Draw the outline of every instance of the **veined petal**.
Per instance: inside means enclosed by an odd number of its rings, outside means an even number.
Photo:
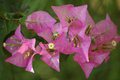
[[[83,26],[82,22],[79,20],[75,20],[71,22],[69,26],[70,33],[73,33],[71,34],[76,35],[82,30]]]
[[[26,21],[26,25],[28,29],[32,29],[37,32],[37,35],[44,38],[46,41],[51,42],[52,40],[52,30],[51,29],[54,25],[56,21],[55,19],[50,16],[47,12],[43,11],[39,11],[35,12],[28,16],[28,17]]]
[[[67,4],[69,5],[57,6],[52,6],[53,11],[54,11],[60,20],[60,21],[63,26],[67,26],[68,24],[67,20],[66,22],[66,16],[68,18],[73,16],[71,10],[72,7],[75,7],[71,4]]]
[[[52,38],[52,32],[51,28],[43,28],[42,31],[37,33],[38,35],[38,36],[42,37],[48,42],[52,42],[53,41]]]
[[[90,37],[86,37],[81,43],[81,47],[83,51],[84,57],[85,55],[86,61],[90,62],[89,61],[88,54],[89,53],[89,49],[91,42],[91,41]]]
[[[72,45],[69,41],[69,39],[67,39],[67,34],[66,33],[62,33],[59,37],[58,39],[53,42],[55,44],[55,48],[59,51],[64,53],[65,54],[71,54],[75,52],[72,50]]]
[[[95,28],[94,26],[91,32],[92,35],[96,37],[95,42],[96,44],[105,43],[111,41],[111,39],[115,38],[113,37],[117,35],[117,28],[115,24],[111,21],[110,20],[110,19],[107,14],[107,19],[105,20],[103,20],[99,22],[95,25]]]
[[[12,53],[12,55],[16,54],[16,52],[22,44],[22,41],[27,38],[23,37],[23,36],[20,31],[21,27],[19,24],[19,27],[16,29],[15,34],[6,40],[4,44],[3,42],[3,46],[11,53]]]
[[[106,15],[106,20],[111,21],[111,20],[108,13]]]
[[[60,71],[59,66],[59,52],[56,52],[56,55],[50,57],[44,56],[40,58],[47,64],[54,69],[59,72]]]
[[[16,54],[12,56],[5,60],[5,61],[20,67],[26,67],[28,63],[29,59],[30,58],[26,58],[25,59],[24,54],[16,53]]]
[[[40,53],[42,48],[41,49],[40,45],[37,45],[36,49],[37,53]]]
[[[109,23],[110,24],[111,24],[112,28],[113,26],[115,31],[117,34],[117,27],[111,20],[108,14],[106,14],[106,19]]]
[[[85,63],[86,61],[86,60],[83,53],[82,49],[76,48],[77,49],[76,52],[78,51],[82,53],[76,53],[74,57],[73,55],[74,60],[77,62]]]
[[[34,73],[34,71],[32,65],[33,58],[36,53],[34,53],[30,58],[28,63],[26,67],[26,71],[28,71]]]
[[[63,27],[61,23],[57,23],[53,26],[55,27],[52,27],[52,32],[55,33],[57,32],[61,34],[63,32],[67,32],[68,30],[68,28],[67,27]]]
[[[4,44],[18,44],[18,45],[22,43],[15,40],[12,40],[11,37],[12,37],[16,38],[15,34],[14,36],[12,36],[5,41],[5,43],[3,43],[4,48],[8,50],[12,55],[16,54],[16,52],[19,48],[21,46],[15,46],[7,45],[9,46],[4,46]]]
[[[33,50],[36,51],[35,48],[36,39],[34,38],[32,39],[25,39],[23,43],[24,44],[27,46],[29,46],[27,47]]]
[[[46,46],[46,44],[43,44],[41,41],[39,44],[41,48],[41,52],[40,50],[39,54],[48,58],[52,57],[51,56],[48,52]]]
[[[76,62],[78,62],[78,63],[81,67],[83,70],[85,74],[86,78],[88,78],[90,74],[91,73],[93,68],[94,68],[95,64],[96,63],[88,62],[84,62],[87,60],[84,60],[83,56],[79,55],[81,54],[77,54],[73,57]]]
[[[84,64],[81,63],[80,65],[83,70],[85,74],[85,75],[87,79],[92,71],[92,69],[93,69],[95,64],[93,63],[82,63]]]
[[[55,48],[59,50],[60,48],[63,49],[62,47],[64,47],[67,41],[66,40],[67,35],[64,33],[63,33],[58,37],[60,38],[56,38],[58,39],[53,42],[55,44]]]
[[[15,32],[15,36],[18,40],[22,40],[21,41],[25,39],[25,37],[23,37],[22,33],[21,35],[21,25],[19,25]]]
[[[27,49],[31,49],[25,44],[22,44],[22,45],[17,51],[18,53],[25,54],[23,53],[29,50]]]
[[[86,19],[86,24],[89,25],[95,25],[94,21],[93,20],[88,11],[87,10]]]
[[[120,41],[120,36],[118,34],[116,37],[115,35],[114,41],[115,39],[116,43],[119,43]]]
[[[102,63],[109,55],[110,52],[106,52],[101,54],[102,53],[92,52],[91,52],[89,57],[90,61],[90,62],[95,63],[96,63],[96,67]]]
[[[83,26],[86,22],[86,15],[87,9],[87,5],[82,5],[84,6],[80,6],[72,8],[72,11],[75,17],[76,18],[80,20],[83,24]]]
[[[41,31],[41,29],[45,23],[48,28],[49,25],[49,27],[53,25],[56,21],[55,19],[50,16],[47,12],[43,11],[38,11],[36,12],[35,12],[29,15],[26,20],[26,25],[28,29],[33,29],[37,32]],[[44,25],[44,27],[45,27],[45,26]]]
[[[64,49],[61,51],[59,52],[62,52],[64,54],[73,54],[74,52],[74,50],[72,48],[72,44],[68,43],[70,44],[66,44],[68,45],[64,46]]]

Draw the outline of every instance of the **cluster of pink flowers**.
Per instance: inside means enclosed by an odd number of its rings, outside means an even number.
[[[26,71],[33,72],[34,74],[33,66],[32,68],[32,63],[34,55],[38,54],[42,56],[43,57],[39,58],[51,67],[59,72],[60,71],[59,64],[59,58],[60,52],[63,54],[69,55],[75,53],[73,57],[74,60],[80,65],[83,70],[85,74],[86,78],[88,78],[93,68],[94,68],[100,65],[105,59],[106,62],[109,58],[109,55],[111,50],[115,49],[115,48],[120,40],[120,36],[117,33],[117,29],[116,25],[112,22],[108,14],[106,15],[106,19],[99,22],[95,24],[93,20],[89,14],[87,10],[87,5],[79,6],[75,7],[71,4],[67,4],[69,5],[57,6],[52,6],[53,11],[55,12],[59,19],[59,22],[58,22],[46,12],[44,11],[38,11],[33,13],[28,16],[25,22],[27,29],[33,29],[37,34],[39,36],[45,39],[48,43],[44,44],[41,42],[35,47],[36,38],[30,39],[28,39],[24,37],[21,33],[21,25],[16,29],[15,34],[6,40],[3,44],[3,46],[13,55],[7,59],[6,58],[6,62],[8,62],[20,67],[26,67]]]

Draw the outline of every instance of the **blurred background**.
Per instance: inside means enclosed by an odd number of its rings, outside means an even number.
[[[35,71],[35,74],[25,71],[25,68],[21,68],[5,62],[5,58],[6,59],[12,55],[2,47],[2,44],[9,36],[14,34],[15,29],[17,28],[17,24],[21,23],[24,27],[24,21],[28,15],[32,13],[33,12],[41,10],[46,11],[52,16],[55,18],[57,17],[53,11],[52,12],[51,6],[58,6],[68,4],[73,4],[74,6],[78,6],[86,4],[88,5],[88,10],[92,17],[96,23],[101,20],[106,18],[105,17],[107,12],[110,15],[111,19],[117,26],[118,30],[118,34],[120,35],[120,0],[0,0],[0,80],[87,80],[81,68],[78,63],[73,60],[73,55],[68,56],[64,55],[61,55],[60,62],[60,67],[61,71],[59,72],[55,71],[42,61],[40,60],[40,56],[38,55],[35,56],[35,60],[33,62],[33,67]],[[120,42],[117,47],[112,52],[111,51],[110,58],[107,63],[104,63],[104,62],[98,67],[93,69],[93,70],[88,79],[89,80],[120,80]],[[38,42],[42,39],[37,36],[23,29],[22,32],[24,36],[28,38],[32,38],[35,37],[38,41]]]

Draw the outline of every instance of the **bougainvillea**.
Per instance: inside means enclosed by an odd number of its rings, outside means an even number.
[[[36,38],[30,39],[28,39],[23,36],[21,32],[21,27],[20,23],[18,27],[16,30],[14,35],[10,36],[3,44],[4,48],[10,52],[12,56],[5,60],[5,61],[20,67],[26,67],[26,71],[33,72],[34,74],[33,66],[32,68],[32,63],[34,55],[38,54],[42,56],[40,59],[54,69],[59,72],[60,70],[60,66],[59,68],[60,63],[59,58],[60,60],[60,53],[67,55],[69,55],[74,54],[73,59],[80,65],[83,70],[85,74],[85,75],[87,79],[92,71],[92,69],[100,65],[105,59],[106,62],[109,58],[110,51],[112,51],[117,45],[120,41],[120,37],[117,33],[117,29],[116,25],[112,22],[108,14],[106,14],[106,19],[99,22],[95,24],[95,23],[87,10],[88,5],[79,6],[75,7],[71,4],[67,4],[69,5],[57,6],[52,6],[52,8],[56,15],[58,16],[59,22],[52,17],[47,12],[43,11],[38,11],[33,13],[29,15],[25,21],[25,23],[27,30],[32,29],[37,33],[37,35],[47,41],[45,45],[42,41],[35,47],[36,42]]]

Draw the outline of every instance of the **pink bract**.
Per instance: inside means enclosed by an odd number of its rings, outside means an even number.
[[[117,27],[110,19],[109,15],[107,13],[106,18],[106,19],[99,22],[95,25],[96,26],[92,28],[91,32],[91,36],[93,37],[95,43],[96,44],[92,46],[94,47],[98,47],[101,48],[97,51],[102,52],[111,51],[111,49],[107,50],[104,50],[103,47],[106,48],[112,48],[110,47],[115,48],[115,46],[116,46],[120,40],[120,37],[117,33]],[[112,45],[107,45],[105,44],[111,43],[113,42],[111,41],[115,41],[115,43],[116,45],[114,46],[111,44]],[[107,46],[102,46],[105,45]]]
[[[26,20],[26,25],[28,29],[33,29],[37,32],[42,31],[43,26],[46,27],[50,27],[54,25],[56,21],[55,19],[50,16],[47,12],[43,11],[37,11],[33,13],[28,16]]]
[[[66,34],[64,33],[62,33],[55,41],[51,42],[53,45],[54,43],[54,49],[52,50],[51,48],[50,50],[48,46],[50,43],[47,44],[43,44],[41,43],[39,44],[41,48],[42,48],[40,53],[38,54],[42,55],[41,59],[47,64],[54,69],[58,71],[60,71],[59,66],[59,52],[61,52],[65,54],[72,54],[73,53],[72,48],[72,44],[68,42],[70,41],[68,39],[67,41]]]
[[[86,5],[75,7],[73,5],[69,4],[68,5],[60,6],[52,6],[52,8],[57,15],[60,20],[60,24],[61,23],[63,27],[68,27],[70,38],[72,42],[72,39],[76,36],[79,38],[80,44],[79,43],[80,48],[76,49],[74,48],[77,53],[78,51],[80,55],[81,48],[83,49],[82,52],[83,50],[83,55],[87,61],[89,61],[88,56],[88,51],[91,41],[90,37],[85,35],[85,31],[87,27],[86,20],[87,5]]]
[[[35,49],[35,45],[36,39],[27,39],[24,37],[23,36],[20,31],[21,26],[20,26],[16,29],[15,33],[16,34],[9,38],[8,39],[4,44],[9,44],[11,44],[7,46],[7,45],[5,47],[12,55],[12,56],[5,60],[5,61],[20,67],[26,67],[26,70],[30,72],[33,72],[34,74],[34,71],[32,67],[32,63],[33,57],[37,52]],[[11,45],[15,45],[13,47],[13,49],[11,49]]]
[[[77,53],[74,57],[74,60],[79,63],[79,64],[83,70],[85,74],[86,78],[88,78],[93,69],[94,68],[98,66],[108,57],[109,53],[110,52],[104,53],[102,54],[93,52],[89,52],[89,62],[84,62],[84,60],[82,56],[78,54]],[[98,56],[98,54],[99,54],[99,55]]]
[[[43,37],[46,41],[51,42],[52,40],[51,36],[52,38],[52,34],[51,27],[53,27],[56,21],[55,19],[50,16],[47,12],[43,11],[38,11],[36,12],[35,12],[29,15],[27,18],[25,24],[26,22],[26,27],[29,29],[33,29],[35,31],[37,31],[35,32],[39,35],[37,36]]]
[[[26,20],[26,25],[28,29],[34,29],[32,30],[36,31],[37,35],[44,38],[47,42],[51,42],[54,41],[53,36],[53,35],[57,33],[59,36],[62,32],[66,32],[67,30],[67,28],[63,28],[61,24],[62,23],[56,23],[55,25],[56,20],[50,16],[47,12],[43,11],[38,11],[36,12],[35,12],[28,16]]]

